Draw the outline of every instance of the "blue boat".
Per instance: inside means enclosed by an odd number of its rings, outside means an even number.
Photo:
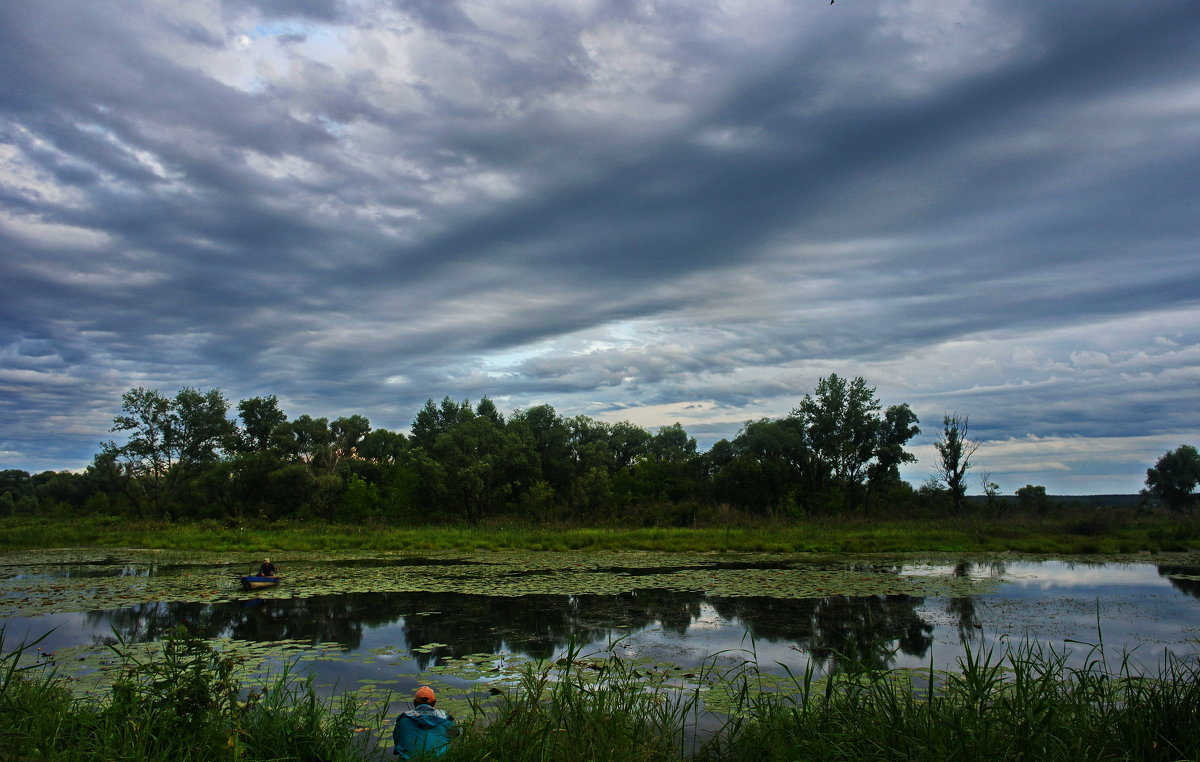
[[[274,576],[247,575],[240,578],[244,589],[251,590],[269,588],[278,585],[280,581],[280,577]]]

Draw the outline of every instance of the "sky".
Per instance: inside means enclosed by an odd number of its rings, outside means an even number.
[[[917,486],[935,470],[933,443],[948,412],[965,416],[978,447],[970,488],[986,477],[1008,494],[1028,483],[1058,494],[1136,493],[1157,457],[1183,443],[1200,445],[1200,4],[1192,0],[834,0],[38,0],[0,0],[0,469],[75,470],[92,461],[128,388],[220,390],[231,401],[274,394],[289,417],[365,415],[374,426],[405,432],[424,400],[492,398],[503,413],[548,403],[559,413],[656,428],[678,422],[705,448],[753,419],[785,417],[824,376],[863,377],[884,406],[908,402],[923,426],[905,476]]]

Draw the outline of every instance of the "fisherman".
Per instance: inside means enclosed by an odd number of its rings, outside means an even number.
[[[393,754],[404,760],[410,759],[418,755],[439,756],[445,753],[446,748],[457,732],[453,716],[442,710],[436,708],[436,697],[434,692],[429,686],[421,686],[416,692],[413,702],[413,709],[402,712],[397,718],[393,734],[394,747]]]
[[[276,576],[276,568],[274,564],[272,564],[269,558],[264,558],[259,570],[258,576],[267,577],[272,577]]]

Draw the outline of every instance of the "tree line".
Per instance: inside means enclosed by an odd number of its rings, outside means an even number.
[[[408,524],[513,518],[540,523],[611,523],[641,525],[687,525],[711,521],[727,512],[765,518],[812,516],[911,508],[963,511],[977,442],[969,437],[968,419],[955,413],[944,415],[934,475],[916,490],[900,477],[900,466],[917,458],[905,448],[920,431],[918,418],[906,403],[884,407],[863,378],[825,377],[783,418],[748,421],[733,439],[720,439],[705,453],[678,422],[652,432],[628,422],[608,423],[585,416],[564,417],[546,404],[502,414],[490,399],[427,401],[414,417],[408,434],[372,427],[366,416],[288,418],[274,395],[245,399],[232,406],[219,390],[182,389],[173,396],[140,387],[125,392],[111,430],[124,440],[105,442],[83,473],[0,471],[0,515],[46,511],[158,518],[377,520]],[[1028,485],[1017,492],[1020,503],[1045,504],[1045,489]],[[986,474],[981,480],[988,507],[998,507],[998,488]]]

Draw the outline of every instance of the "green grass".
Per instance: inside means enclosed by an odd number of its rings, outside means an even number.
[[[375,728],[382,720],[368,709],[363,719],[351,693],[336,699],[320,698],[311,682],[286,671],[272,682],[246,689],[232,678],[232,663],[203,641],[179,629],[168,638],[160,658],[141,662],[118,646],[114,648],[122,663],[110,695],[104,700],[74,696],[65,681],[41,668],[18,667],[20,646],[0,658],[0,760],[128,760],[202,762],[217,760],[326,760],[330,762],[351,762],[369,758],[368,735],[355,732],[362,721]]]
[[[1105,666],[1102,648],[1093,648],[1082,666],[1068,666],[1066,653],[1029,643],[1013,646],[1000,657],[969,652],[960,662],[960,671],[944,675],[929,673],[919,685],[912,674],[874,673],[838,676],[818,683],[810,674],[796,681],[793,691],[756,695],[746,693],[738,712],[749,720],[733,721],[699,756],[704,760],[860,760],[1186,760],[1200,758],[1200,669],[1195,660],[1168,655],[1156,673],[1146,674],[1125,655],[1114,670]]]
[[[648,675],[634,663],[612,657],[596,662],[569,653],[554,676],[547,664],[528,666],[519,690],[484,708],[444,759],[453,762],[470,760],[573,761],[584,759],[736,761],[859,760],[1179,760],[1200,758],[1200,669],[1195,660],[1167,656],[1157,673],[1146,674],[1126,656],[1114,670],[1105,666],[1102,647],[1092,648],[1081,666],[1068,666],[1068,654],[1025,642],[1000,655],[968,653],[957,672],[865,671],[818,675],[814,669],[783,682],[768,679],[753,660],[719,674],[702,690]],[[695,731],[706,702],[722,695],[723,722],[705,731]],[[693,675],[692,686],[706,682],[705,675]]]
[[[548,760],[663,760],[682,760],[689,756],[692,737],[689,723],[701,709],[696,693],[676,690],[666,672],[645,669],[642,663],[613,657],[599,659],[584,656],[574,644],[560,660],[526,665],[515,688],[500,694],[496,703],[473,702],[474,713],[463,734],[451,744],[446,760],[503,760],[517,762]]]
[[[1141,760],[1160,762],[1200,759],[1200,667],[1195,654],[1185,658],[1168,654],[1150,671],[1123,653],[1111,667],[1102,644],[1082,647],[1083,659],[1027,641],[999,652],[968,651],[954,671],[872,669],[841,660],[838,671],[780,675],[763,672],[753,655],[719,669],[716,658],[695,672],[616,656],[616,649],[586,656],[573,646],[558,661],[531,662],[493,698],[481,683],[444,759],[448,762],[626,760],[637,762],[708,762],[810,760]],[[363,728],[387,728],[386,697],[364,708],[349,693],[336,700],[319,698],[310,682],[285,672],[273,682],[240,685],[222,656],[207,643],[178,630],[154,659],[139,660],[118,644],[119,676],[107,697],[77,698],[55,674],[18,667],[17,650],[0,657],[0,760],[322,760],[352,762],[391,758]]]
[[[684,552],[733,551],[772,552],[1019,552],[1049,554],[1113,554],[1187,550],[1200,547],[1200,525],[1195,518],[1112,508],[1072,508],[1044,517],[985,518],[978,515],[904,519],[855,516],[776,522],[746,522],[739,527],[675,528],[546,528],[515,525],[398,527],[381,522],[346,524],[312,522],[235,524],[215,521],[160,521],[97,517],[75,519],[14,517],[0,519],[0,549],[77,547],[149,548],[240,552],[370,550],[452,551],[507,550],[646,550]]]

